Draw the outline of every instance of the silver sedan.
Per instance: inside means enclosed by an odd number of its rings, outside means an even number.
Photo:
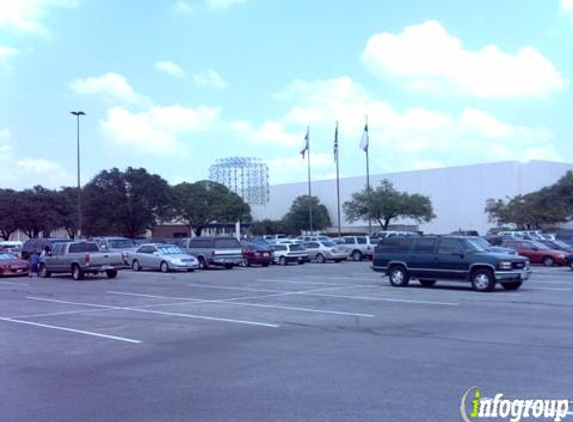
[[[193,271],[199,267],[199,263],[196,257],[185,252],[175,245],[167,244],[150,243],[139,246],[130,256],[130,260],[132,267],[135,271],[139,271],[145,268],[157,270],[158,269],[163,272],[176,271]]]
[[[329,260],[336,262],[340,262],[347,259],[349,255],[348,251],[343,246],[337,245],[331,241],[313,241],[309,242],[306,242],[301,245],[305,250],[308,256],[309,260],[314,260],[319,263],[323,263]]]

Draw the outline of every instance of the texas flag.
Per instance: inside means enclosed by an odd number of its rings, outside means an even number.
[[[303,159],[305,158],[305,154],[306,152],[309,148],[309,129],[307,126],[307,131],[304,140],[304,142],[300,151],[301,154]]]

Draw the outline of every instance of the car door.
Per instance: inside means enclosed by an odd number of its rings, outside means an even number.
[[[301,245],[305,250],[309,259],[311,260],[315,260],[318,254],[320,249],[320,245],[316,242],[306,242]]]
[[[407,257],[407,263],[408,269],[413,277],[417,277],[432,276],[434,270],[436,250],[438,239],[434,237],[422,237],[415,240],[410,252]]]
[[[153,256],[152,253],[155,248],[153,246],[149,245],[145,245],[141,247],[140,246],[137,257],[141,266],[147,268],[155,268],[153,260]]]
[[[437,253],[435,257],[435,266],[437,278],[448,279],[464,279],[469,271],[468,265],[465,256],[465,252],[460,243],[460,239],[454,238],[441,238],[439,242]]]

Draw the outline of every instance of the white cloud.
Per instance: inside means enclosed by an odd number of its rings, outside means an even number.
[[[505,53],[495,45],[488,45],[477,51],[466,50],[460,40],[446,32],[443,26],[437,21],[428,21],[421,24],[407,27],[400,34],[382,33],[376,34],[369,39],[362,55],[362,60],[366,68],[376,75],[382,77],[395,77],[401,79],[409,89],[427,91],[436,94],[463,94],[481,98],[526,97],[546,97],[556,92],[564,91],[567,87],[567,83],[552,62],[531,46],[522,47],[515,53]]]
[[[136,153],[141,152],[167,156],[184,155],[186,150],[182,139],[187,132],[195,132],[204,131],[211,127],[217,120],[219,115],[219,109],[208,107],[189,108],[177,105],[163,107],[159,106],[152,107],[146,111],[135,113],[121,107],[115,107],[109,110],[106,119],[100,122],[100,126],[109,140],[116,145],[126,146]]]
[[[124,76],[119,74],[110,72],[98,77],[90,77],[83,79],[78,79],[70,84],[70,88],[75,92],[81,95],[99,95],[108,101],[118,101],[129,104],[145,104],[148,100],[143,96],[135,92]]]
[[[42,158],[24,157],[18,157],[14,152],[11,141],[12,135],[10,131],[4,129],[0,131],[0,167],[5,170],[0,173],[0,187],[5,188],[19,189],[28,188],[38,184],[48,188],[58,188],[62,186],[69,186],[73,185],[75,179],[73,175],[59,164]]]
[[[154,67],[158,70],[170,75],[182,78],[187,74],[182,67],[175,63],[170,61],[158,61],[154,63]]]
[[[188,2],[181,0],[178,1],[172,5],[172,11],[177,14],[191,14],[195,12],[195,8]]]
[[[0,0],[0,28],[5,27],[24,32],[30,32],[46,36],[49,32],[48,28],[42,23],[43,19],[49,14],[51,9],[62,7],[75,7],[78,1],[72,0]]]
[[[19,54],[19,50],[16,49],[11,47],[5,46],[0,45],[0,61],[10,58],[12,56]]]
[[[228,84],[216,71],[212,70],[207,70],[206,72],[198,73],[191,75],[191,79],[197,86],[202,87],[211,87],[221,89],[226,88]]]
[[[205,0],[206,5],[209,9],[218,10],[225,10],[230,8],[231,6],[245,3],[249,0]]]
[[[573,0],[561,0],[560,3],[560,7],[563,12],[568,13],[573,13]]]

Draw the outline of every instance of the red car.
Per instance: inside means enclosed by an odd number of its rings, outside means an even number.
[[[20,259],[16,256],[10,253],[0,253],[0,277],[9,276],[28,276],[30,273],[30,266],[28,262]]]
[[[260,245],[252,243],[244,243],[242,251],[244,265],[247,266],[254,264],[260,265],[265,267],[269,265],[273,262],[274,258],[274,254],[272,250],[268,247],[264,245]]]
[[[504,247],[509,247],[515,249],[519,255],[526,257],[530,260],[531,263],[541,263],[546,266],[561,265],[566,265],[566,257],[568,253],[561,250],[552,249],[540,242],[527,240],[516,240],[514,241],[505,241],[503,244]]]

